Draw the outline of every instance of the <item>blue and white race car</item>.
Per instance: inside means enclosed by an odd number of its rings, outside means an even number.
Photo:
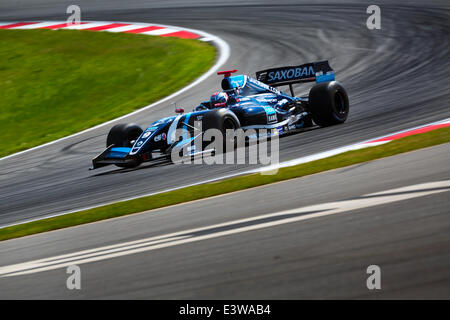
[[[283,135],[300,131],[315,124],[322,126],[340,124],[346,121],[349,110],[349,102],[347,93],[341,84],[335,80],[334,72],[327,60],[302,65],[268,69],[257,72],[255,78],[245,75],[232,75],[238,70],[228,70],[217,73],[224,76],[221,82],[222,90],[213,94],[209,100],[201,103],[189,113],[184,113],[184,109],[176,109],[177,115],[156,121],[144,130],[136,124],[118,124],[111,128],[106,140],[106,150],[93,159],[91,170],[111,164],[121,167],[132,168],[144,162],[165,158],[169,159],[172,152],[178,149],[188,150],[188,157],[205,152],[203,144],[201,148],[195,148],[195,139],[200,139],[208,129],[216,129],[223,133],[240,129],[247,130],[251,129],[264,131],[269,135]],[[293,91],[293,83],[316,82],[306,97],[296,97]],[[276,88],[285,85],[290,87],[290,96]],[[195,126],[201,124],[201,131]]]

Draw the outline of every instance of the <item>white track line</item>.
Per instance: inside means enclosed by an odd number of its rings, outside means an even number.
[[[152,25],[166,28],[170,28],[176,31],[188,31],[199,35],[203,38],[209,38],[218,49],[219,56],[215,64],[206,72],[189,85],[166,97],[158,101],[130,113],[79,132],[41,145],[0,158],[0,161],[8,159],[42,148],[61,142],[108,125],[122,119],[145,111],[169,100],[177,96],[198,85],[216,72],[228,59],[230,55],[230,47],[224,40],[219,37],[200,30],[157,24],[150,24],[130,22],[87,22],[89,23],[62,28],[63,29],[76,29],[80,30],[97,26],[101,26],[114,23],[134,24],[140,27],[144,27]],[[5,24],[12,24],[16,22],[9,22]]]
[[[90,249],[22,263],[0,267],[0,277],[6,277],[30,274],[62,268],[71,265],[76,265],[139,253],[164,248],[210,239],[287,224],[371,207],[449,191],[450,187],[450,180],[445,180],[414,185],[380,192],[376,195],[372,194],[353,199],[319,204],[236,220],[214,225],[176,232],[174,233]],[[264,220],[270,217],[272,221]],[[223,231],[222,227],[229,227]]]

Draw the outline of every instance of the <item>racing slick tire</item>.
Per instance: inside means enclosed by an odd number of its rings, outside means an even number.
[[[320,126],[329,126],[344,123],[347,118],[349,110],[349,101],[347,93],[341,84],[335,81],[316,84],[310,91],[309,94],[309,101],[310,109],[314,122]]]
[[[109,132],[107,137],[106,146],[108,147],[113,144],[116,147],[132,147],[136,139],[142,134],[143,130],[141,127],[136,124],[130,123],[132,124],[118,124],[111,128]],[[141,162],[137,160],[132,162],[123,164],[114,164],[117,166],[123,168],[132,168],[138,166]]]
[[[226,136],[227,129],[231,129],[235,131],[241,128],[240,122],[236,115],[231,111],[225,108],[221,108],[219,109],[215,109],[207,113],[203,119],[202,128],[203,131],[213,128],[217,129],[222,132],[224,140],[223,139],[224,146],[223,144],[224,149],[222,150],[226,150],[226,144],[233,144],[234,148],[236,145],[236,135],[233,135],[231,138]]]

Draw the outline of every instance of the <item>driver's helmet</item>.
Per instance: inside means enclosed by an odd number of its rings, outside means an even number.
[[[229,98],[227,93],[222,91],[221,92],[217,92],[212,95],[210,99],[210,103],[212,108],[222,107],[226,106],[228,99]]]

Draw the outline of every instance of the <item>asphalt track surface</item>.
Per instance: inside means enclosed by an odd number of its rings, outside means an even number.
[[[149,3],[142,1],[79,1],[84,20],[153,22],[200,29],[222,37],[231,46],[231,57],[222,69],[235,68],[249,75],[262,68],[328,59],[336,71],[337,78],[348,89],[351,105],[350,117],[344,125],[316,130],[280,139],[280,161],[288,160],[345,145],[422,124],[450,117],[449,98],[449,5],[445,2],[425,1],[399,5],[388,2],[378,2],[382,10],[381,30],[366,29],[367,4],[360,1],[351,3],[290,1],[274,4],[269,1],[231,2],[224,7],[219,1],[157,1]],[[247,166],[229,165],[212,166],[200,165],[185,166],[145,164],[135,170],[120,170],[112,166],[89,172],[90,160],[104,148],[106,136],[110,125],[46,147],[4,160],[0,160],[0,225],[8,224],[153,192],[225,175],[243,170]],[[70,1],[2,1],[0,5],[0,21],[32,20],[62,20],[66,18],[65,10]],[[172,101],[189,109],[218,89],[220,77],[212,76],[195,89],[174,99],[125,120],[146,126],[156,119],[173,114]]]
[[[450,298],[450,220],[449,216],[450,194],[450,143],[439,146],[323,173],[235,193],[125,217],[8,241],[0,242],[0,298],[5,299],[302,299],[347,299]],[[347,209],[336,214],[275,225],[287,217],[282,215],[272,218],[258,219],[194,232],[190,231],[185,243],[177,243],[172,235],[168,248],[159,248],[137,241],[200,227],[206,227],[242,219],[253,219],[258,216],[293,209],[293,216],[302,217],[314,212],[325,213],[347,201]],[[4,267],[45,258],[50,266],[60,263],[59,255],[76,254],[65,261],[81,268],[81,290],[68,290],[66,286],[67,274],[65,265],[36,273],[5,277]],[[381,267],[381,290],[367,290],[367,268],[370,264]],[[97,248],[114,245],[118,253],[149,246],[147,250],[114,257],[107,256],[108,252]],[[92,250],[89,256],[99,260],[83,263],[79,250]],[[323,206],[301,212],[300,207],[335,202],[325,210]],[[134,248],[123,245],[134,240]],[[260,228],[262,222],[272,224],[264,228]],[[38,267],[30,263],[25,269]],[[387,190],[389,194],[373,195]],[[14,267],[10,272],[24,270]],[[349,203],[357,206],[349,210]],[[435,185],[444,181],[446,186]],[[252,230],[238,229],[256,227]]]

